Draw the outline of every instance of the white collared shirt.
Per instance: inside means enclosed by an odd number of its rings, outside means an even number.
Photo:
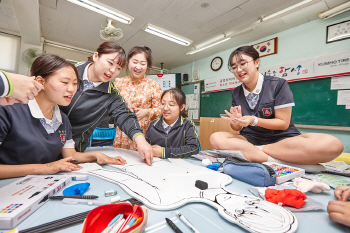
[[[260,73],[259,72],[259,76],[257,84],[255,88],[252,92],[249,92],[249,91],[245,89],[244,85],[242,85],[245,97],[247,98],[247,97],[249,93],[258,94],[258,95],[260,94],[262,90],[262,86],[264,81],[264,76]],[[292,107],[296,105],[295,104],[293,101],[292,103],[290,103],[282,105],[274,106],[274,109],[279,109],[288,107]]]
[[[62,118],[60,110],[58,106],[56,104],[52,110],[53,112],[53,116],[52,120],[45,118],[35,98],[33,100],[29,100],[28,105],[30,111],[32,116],[35,118],[39,119],[41,123],[45,129],[48,134],[54,133],[60,126],[62,123]],[[65,142],[65,144],[63,148],[73,148],[75,147],[75,143],[73,139],[70,139]]]
[[[167,124],[164,120],[164,117],[163,119],[163,123],[162,121],[163,127],[165,130],[169,125],[171,129],[173,126],[174,126],[178,119],[173,123],[170,125]]]
[[[251,92],[250,92],[247,90],[246,89],[244,85],[242,85],[245,97],[247,97],[249,93],[257,94],[261,94],[259,93],[261,92],[264,79],[264,77],[260,72],[259,74],[258,81],[256,86],[255,89]]]
[[[87,65],[84,70],[83,75],[83,80],[86,80],[90,82],[87,75],[88,72],[88,68],[92,63],[88,65]],[[101,82],[92,82],[95,88],[96,87],[98,86],[103,83]]]
[[[48,134],[53,133],[57,130],[62,123],[62,119],[60,111],[58,106],[56,104],[52,110],[53,112],[53,116],[52,120],[45,118],[38,104],[34,98],[33,100],[29,100],[28,105],[29,108],[32,116],[40,120],[43,126],[47,132]]]

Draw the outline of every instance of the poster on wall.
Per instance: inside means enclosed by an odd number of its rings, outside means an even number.
[[[204,89],[205,93],[215,92],[219,91],[223,91],[231,89],[233,89],[241,84],[241,82],[232,74],[228,74],[230,75],[221,76],[209,79],[205,79],[204,82]]]
[[[259,72],[265,75],[269,75],[286,79],[288,82],[319,78],[329,77],[334,76],[346,75],[350,74],[350,50],[343,51],[329,54],[322,55],[315,57],[313,57],[296,61],[288,62],[271,66],[263,67],[259,67]]]
[[[147,75],[147,77],[158,82],[159,83],[161,88],[163,92],[166,90],[177,87],[176,86],[176,74],[159,74],[155,75]]]
[[[267,76],[272,76],[286,79],[288,81],[294,81],[306,79],[308,78],[314,73],[313,68],[314,68],[313,63],[313,58],[306,59],[290,62],[274,65],[275,66],[261,67],[259,68],[259,72]]]
[[[194,120],[199,120],[200,106],[200,92],[200,84],[198,83],[196,84],[194,84],[194,94],[186,94],[186,109],[188,114],[188,118]]]
[[[331,90],[346,89],[350,89],[350,75],[348,76],[332,77],[331,82]]]

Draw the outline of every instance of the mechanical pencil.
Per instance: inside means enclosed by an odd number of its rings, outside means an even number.
[[[71,196],[53,196],[49,197],[50,199],[55,200],[63,200],[64,198],[68,198],[83,199],[95,199],[99,197],[95,195],[73,195]]]
[[[99,201],[88,200],[82,199],[76,199],[68,198],[64,198],[62,201],[62,203],[67,204],[80,204],[93,205],[98,206],[103,205],[110,204],[110,203]]]

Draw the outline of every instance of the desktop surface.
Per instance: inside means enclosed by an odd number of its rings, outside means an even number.
[[[248,232],[233,223],[227,221],[221,217],[216,209],[203,203],[191,203],[173,210],[163,211],[155,210],[148,208],[148,221],[144,232],[149,233],[155,232],[170,233],[174,231],[165,223],[165,218],[171,219],[179,229],[185,233],[191,231],[177,216],[175,212],[178,211],[187,218],[198,231],[203,232]],[[292,212],[298,220],[298,227],[297,232],[330,232],[334,233],[341,232],[350,232],[350,228],[333,223],[329,220],[327,210],[327,205],[330,200],[335,200],[334,195],[334,189],[330,191],[316,194],[310,192],[306,193],[307,197],[314,199],[324,204],[324,208],[316,211]],[[60,200],[50,200],[17,226],[17,229],[22,230],[36,226],[90,210],[97,206],[63,204]],[[93,176],[89,175],[87,182],[91,183],[90,187],[84,195],[96,195],[100,197],[95,200],[108,202],[114,196],[104,197],[104,191],[112,189],[117,190],[117,195],[123,200],[131,198],[124,190],[117,185]],[[252,195],[248,189],[253,186],[252,185],[233,179],[232,183],[226,186],[226,189],[236,193]],[[61,233],[72,233],[81,232],[82,228],[82,223],[71,227],[55,231]],[[14,178],[12,179],[0,180],[0,188],[15,181],[20,178]],[[200,165],[201,163],[194,159],[185,159],[194,164]],[[73,181],[69,186],[79,183],[83,183],[87,181]],[[112,170],[116,168],[107,165],[103,165],[104,168]],[[63,195],[61,191],[55,195]],[[63,172],[57,174],[68,174]],[[0,230],[0,232],[5,231],[7,230]]]

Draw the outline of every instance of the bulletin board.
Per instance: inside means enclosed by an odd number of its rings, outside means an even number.
[[[181,90],[185,93],[186,97],[186,108],[188,115],[188,117],[194,121],[194,122],[199,123],[200,118],[201,114],[201,94],[203,86],[204,86],[202,81],[194,83],[181,86]]]

